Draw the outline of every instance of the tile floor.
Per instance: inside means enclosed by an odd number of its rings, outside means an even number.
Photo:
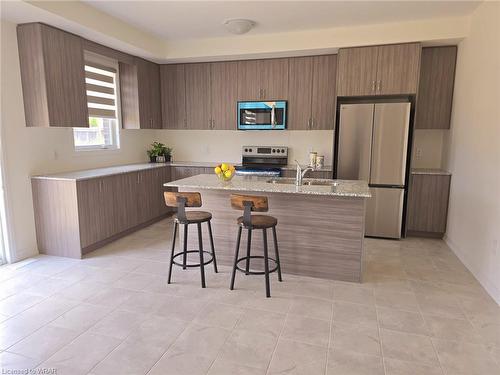
[[[271,299],[264,298],[263,278],[237,275],[237,290],[228,291],[229,269],[222,266],[219,274],[207,271],[208,289],[199,288],[199,270],[174,269],[174,284],[165,285],[171,220],[165,220],[106,246],[82,260],[42,256],[0,268],[0,366],[5,374],[7,369],[57,369],[57,375],[106,374],[194,375],[323,374],[416,375],[452,374],[475,375],[500,374],[500,309],[442,241],[423,239],[392,241],[367,239],[366,244],[366,281],[362,284],[336,282],[286,275],[280,285],[273,274]]]

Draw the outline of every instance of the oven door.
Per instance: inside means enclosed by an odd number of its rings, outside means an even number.
[[[269,101],[267,102],[238,102],[238,130],[282,130],[286,129],[286,117],[287,101]]]

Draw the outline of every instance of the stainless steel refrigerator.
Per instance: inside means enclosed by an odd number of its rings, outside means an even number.
[[[340,117],[336,145],[336,178],[341,179],[363,180],[367,181],[370,187],[372,198],[367,200],[366,213],[365,235],[369,236],[389,238],[401,238],[403,218],[404,195],[406,190],[405,181],[407,160],[410,114],[411,104],[407,102],[392,103],[344,104],[340,105]]]

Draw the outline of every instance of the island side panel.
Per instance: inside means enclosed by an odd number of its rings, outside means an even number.
[[[278,219],[277,234],[283,273],[337,280],[361,282],[363,247],[365,198],[351,198],[298,194],[239,192],[240,194],[265,195],[269,197],[269,214]],[[231,266],[234,258],[237,230],[236,220],[242,213],[231,208],[229,198],[231,191],[201,190],[203,204],[201,209],[213,213],[212,225],[218,264]],[[263,243],[262,230],[254,230],[252,234],[252,255],[262,255]],[[190,231],[189,241],[189,249],[197,249],[199,244],[194,226]],[[267,231],[270,257],[274,257],[274,248],[271,229]],[[244,229],[240,251],[240,257],[245,256],[247,233]],[[209,251],[208,231],[203,224],[204,249]],[[196,191],[184,188],[183,191]]]

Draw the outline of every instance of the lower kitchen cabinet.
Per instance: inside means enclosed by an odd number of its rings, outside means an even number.
[[[193,176],[200,174],[214,174],[214,168],[210,167],[180,166],[171,166],[171,179],[172,181],[181,179]],[[215,168],[216,163],[214,163]]]
[[[109,242],[166,216],[171,211],[166,206],[163,199],[164,183],[171,180],[169,166],[78,180],[72,179],[32,178],[33,199],[38,248],[41,253],[46,254],[79,258],[84,254],[100,247]]]
[[[442,237],[446,230],[448,205],[451,176],[447,174],[411,174],[408,196],[407,223],[407,234],[434,237]]]

